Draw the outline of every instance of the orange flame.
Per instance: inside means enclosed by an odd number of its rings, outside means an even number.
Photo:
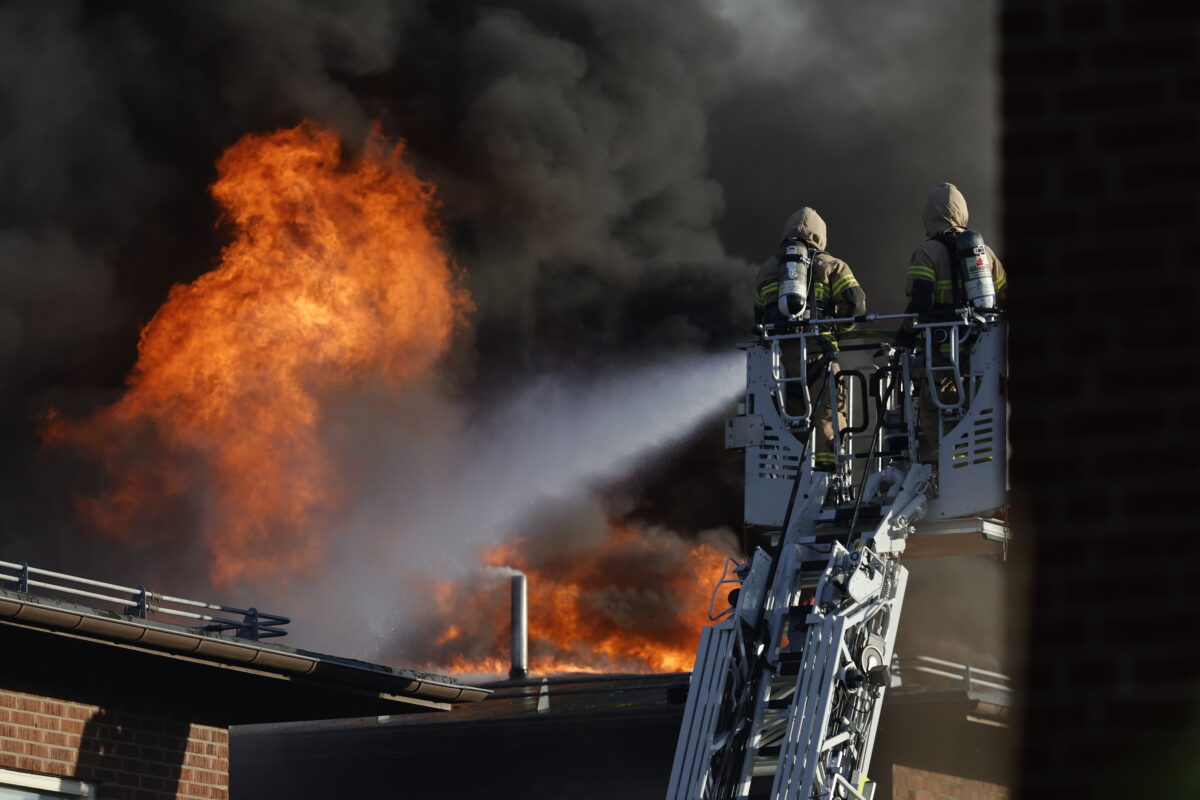
[[[711,622],[708,616],[710,597],[727,555],[733,554],[734,542],[687,541],[661,528],[644,529],[612,522],[609,536],[595,552],[562,554],[546,558],[533,551],[530,540],[514,539],[485,551],[484,566],[514,568],[528,575],[529,651],[531,673],[544,674],[575,672],[670,672],[691,670],[701,627]],[[428,629],[445,631],[439,636],[427,636],[437,651],[426,656],[430,666],[462,674],[504,674],[509,670],[510,626],[507,571],[496,569],[473,575],[467,582],[438,582],[429,590],[432,611]],[[723,609],[724,596],[717,603]]]
[[[338,506],[341,492],[323,441],[323,401],[338,389],[378,375],[395,385],[428,374],[473,306],[436,231],[432,186],[418,179],[404,162],[402,145],[389,146],[374,130],[360,156],[344,157],[335,133],[306,122],[291,129],[245,137],[222,154],[212,192],[236,231],[217,268],[187,285],[172,286],[166,302],[141,332],[137,361],[122,399],[79,422],[48,413],[42,432],[46,444],[73,443],[103,462],[110,485],[99,497],[79,499],[83,512],[106,534],[130,541],[168,535],[167,513],[199,495],[203,503],[202,532],[212,557],[212,579],[223,583],[250,572],[303,570],[320,551],[320,521]]]

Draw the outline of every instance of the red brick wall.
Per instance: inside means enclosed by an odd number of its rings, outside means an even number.
[[[1014,512],[1021,521],[1014,552],[1032,564],[1028,662],[1018,696],[1025,699],[1020,798],[1127,798],[1145,796],[1147,768],[1169,797],[1200,797],[1196,705],[1200,676],[1195,617],[1200,604],[1200,558],[1195,499],[1200,481],[1200,449],[1196,448],[1200,401],[1196,327],[1200,292],[1200,3],[1158,0],[1001,0],[1004,260],[1010,276]]]
[[[895,764],[892,769],[893,793],[891,800],[1008,800],[1010,794],[1008,789],[1000,785],[917,769]]]
[[[228,800],[228,730],[15,692],[0,690],[0,767],[73,778],[97,784],[99,800],[166,800],[170,798]]]

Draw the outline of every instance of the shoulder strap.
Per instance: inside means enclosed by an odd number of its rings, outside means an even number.
[[[932,240],[940,242],[945,248],[948,256],[950,279],[953,290],[954,308],[962,308],[965,302],[965,293],[958,261],[956,241],[960,233],[948,230],[932,238]],[[935,282],[935,299],[937,289]]]
[[[808,287],[809,297],[813,297],[813,288],[815,277],[817,260],[818,256],[829,254],[825,251],[820,249],[812,245],[808,245],[811,250],[811,260],[813,267],[810,271],[809,276],[809,285]],[[820,312],[823,317],[829,317],[828,305],[832,298],[828,298],[823,304]]]

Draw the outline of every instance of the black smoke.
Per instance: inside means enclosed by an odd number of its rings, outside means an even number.
[[[181,545],[144,550],[131,567],[129,553],[92,539],[71,512],[71,497],[103,482],[94,467],[39,448],[35,420],[50,406],[77,414],[117,397],[136,356],[137,335],[174,283],[190,281],[212,267],[227,236],[207,191],[219,153],[246,133],[293,125],[303,117],[337,128],[354,148],[376,120],[387,135],[405,139],[420,173],[436,183],[446,232],[479,310],[453,361],[453,395],[478,408],[537,374],[651,362],[683,351],[725,351],[748,332],[754,266],[774,249],[782,221],[800,205],[814,205],[830,224],[830,249],[854,267],[875,310],[897,311],[908,254],[921,238],[919,206],[926,188],[945,179],[957,182],[972,203],[974,224],[995,239],[993,5],[932,0],[915,3],[791,3],[784,0],[496,0],[492,2],[305,1],[25,2],[0,5],[0,444],[5,454],[0,480],[3,558],[24,558],[67,569],[82,565],[180,583]],[[689,533],[739,523],[739,468],[722,449],[719,419],[622,479],[596,488],[617,511],[643,523]]]

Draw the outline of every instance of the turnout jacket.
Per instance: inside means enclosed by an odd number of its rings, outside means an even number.
[[[866,314],[866,296],[847,263],[824,252],[827,232],[826,222],[813,209],[805,207],[794,213],[785,223],[781,238],[797,237],[818,250],[812,262],[810,283],[811,287],[808,302],[814,318],[848,317]],[[777,255],[773,255],[760,266],[758,274],[755,316],[757,322],[773,323],[781,320],[777,306],[780,277],[780,262]],[[854,323],[837,325],[837,333],[847,333],[855,327]],[[832,344],[836,345],[836,338],[832,332],[824,337]]]
[[[923,313],[942,308],[951,308],[955,302],[954,289],[957,278],[953,272],[955,266],[945,245],[936,237],[947,232],[960,232],[966,228],[968,220],[968,208],[964,197],[954,184],[944,183],[928,192],[923,209],[923,222],[928,238],[912,254],[906,280],[905,295],[910,298],[908,313]],[[1004,267],[992,249],[985,245],[992,264],[992,274],[997,306],[1005,306],[1007,277]]]

